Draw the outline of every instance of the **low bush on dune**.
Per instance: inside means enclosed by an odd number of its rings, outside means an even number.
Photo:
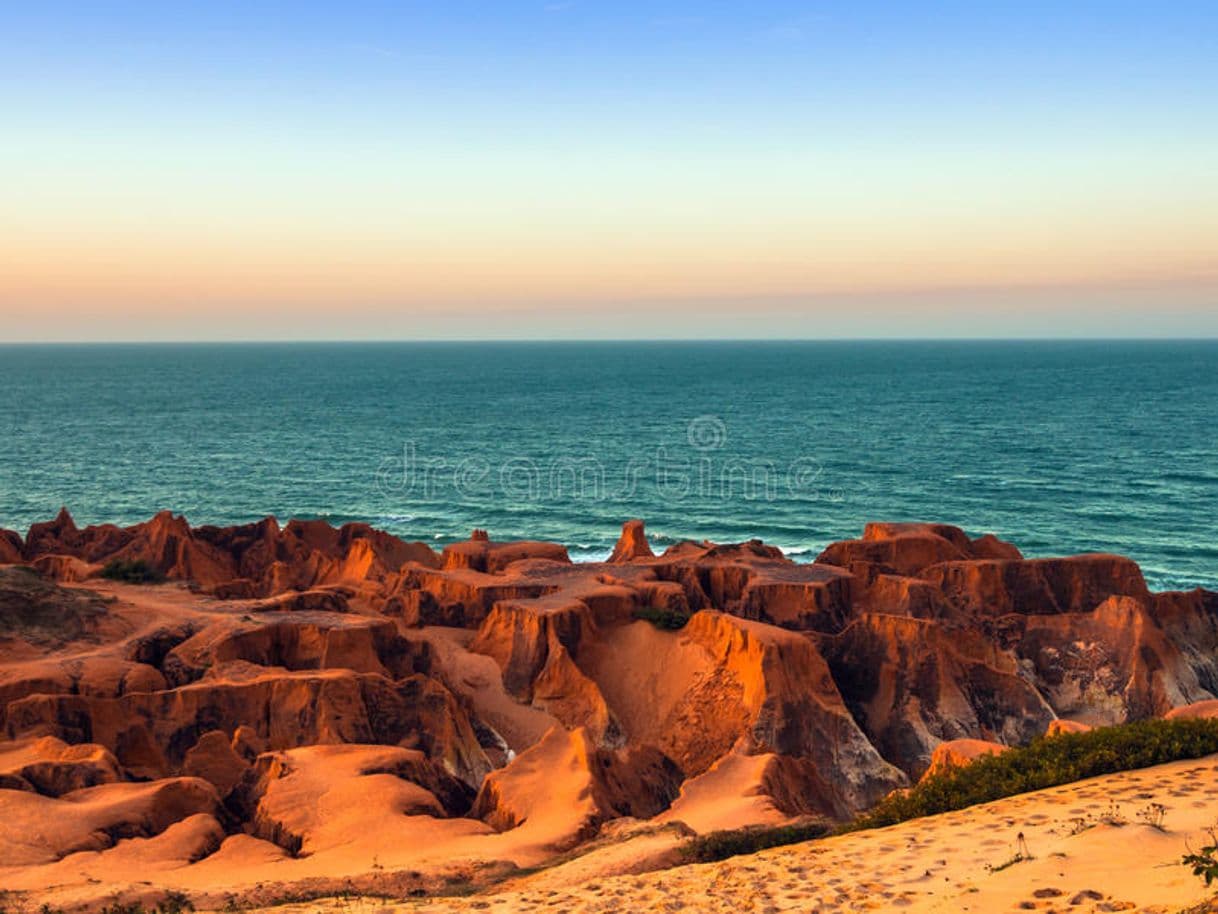
[[[702,863],[713,862],[774,847],[798,843],[826,836],[830,828],[822,822],[807,823],[773,827],[754,827],[713,832],[696,837],[682,848],[682,853],[689,862]]]
[[[169,891],[150,908],[140,901],[124,902],[116,900],[100,908],[100,914],[190,914],[195,911],[195,906],[186,894],[176,891]],[[65,909],[44,903],[37,910],[39,914],[66,914]],[[0,906],[0,914],[7,910]]]
[[[690,614],[677,610],[653,607],[640,608],[633,613],[635,618],[647,621],[657,628],[670,631],[681,630],[690,619]]]
[[[1053,787],[1093,777],[1218,753],[1218,720],[1196,719],[1154,719],[1084,732],[1038,738],[1026,746],[979,758],[967,765],[932,776],[905,792],[892,794],[842,830],[848,831],[886,826],[917,818],[956,810],[1018,794]]]
[[[1038,738],[1026,746],[1013,748],[996,755],[984,756],[963,767],[949,769],[922,782],[906,791],[893,794],[836,833],[883,827],[922,817],[953,811],[1023,793],[1049,788],[1103,775],[1218,753],[1218,720],[1194,719],[1154,719],[1084,732]],[[712,862],[769,848],[808,841],[825,836],[831,831],[821,822],[769,828],[752,828],[715,832],[692,839],[681,851],[689,862]],[[1187,861],[1201,875],[1217,879],[1218,840]]]
[[[165,581],[165,575],[142,559],[129,560],[119,559],[113,559],[106,564],[100,573],[101,577],[126,583],[139,584],[161,583]]]

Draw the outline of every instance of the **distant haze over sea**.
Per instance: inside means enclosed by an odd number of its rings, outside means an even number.
[[[533,538],[562,541],[577,560],[607,556],[623,519],[643,517],[658,549],[685,537],[727,542],[758,537],[808,561],[829,541],[857,536],[867,520],[935,520],[1009,538],[1031,556],[1110,550],[1136,559],[1154,588],[1218,587],[1218,342],[634,342],[626,343],[463,343],[0,346],[0,526],[23,530],[67,504],[79,523],[134,523],[166,507],[196,523],[233,524],[261,518],[322,517],[335,524],[357,520],[439,546],[485,526],[496,539]]]

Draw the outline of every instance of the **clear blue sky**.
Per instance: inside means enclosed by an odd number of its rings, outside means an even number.
[[[0,10],[0,260],[0,339],[254,337],[1184,335],[1218,330],[1218,3],[622,3],[546,0],[534,3],[9,3]]]

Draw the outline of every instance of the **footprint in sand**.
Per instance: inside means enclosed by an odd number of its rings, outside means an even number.
[[[1099,901],[1103,899],[1102,893],[1088,889],[1084,889],[1073,895],[1068,903],[1072,906],[1077,906],[1083,904],[1087,901]]]

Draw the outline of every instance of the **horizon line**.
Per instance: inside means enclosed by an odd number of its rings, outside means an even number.
[[[267,345],[285,346],[366,345],[448,345],[627,344],[693,343],[698,344],[736,343],[1073,343],[1218,343],[1218,335],[1208,336],[968,336],[885,337],[881,336],[801,337],[548,337],[470,338],[456,337],[372,339],[366,338],[327,339],[305,338],[180,339],[150,340],[0,340],[0,348],[79,346],[244,346]]]

